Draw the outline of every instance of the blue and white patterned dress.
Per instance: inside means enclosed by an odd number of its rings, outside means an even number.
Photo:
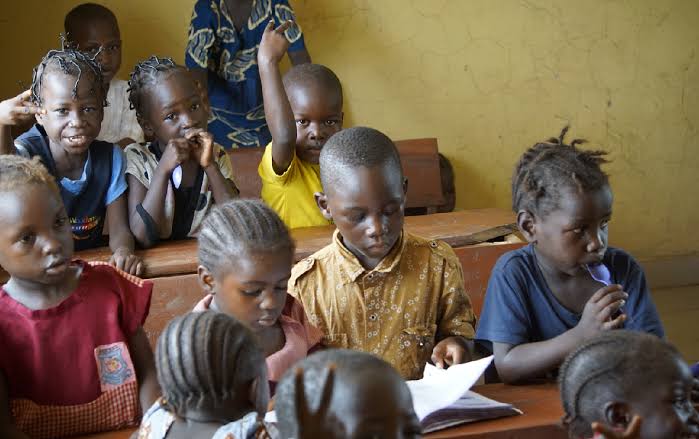
[[[185,57],[187,67],[208,69],[208,91],[212,114],[209,124],[209,130],[214,136],[216,142],[226,148],[264,146],[272,140],[265,119],[261,86],[257,62],[257,51],[267,23],[273,19],[276,26],[287,20],[296,20],[292,9],[287,0],[253,0],[251,15],[239,33],[225,6],[225,0],[198,0],[195,5],[191,21]],[[294,25],[285,32],[290,42],[289,52],[306,49],[300,26]]]

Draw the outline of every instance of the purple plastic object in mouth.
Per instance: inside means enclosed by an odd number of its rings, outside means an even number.
[[[612,284],[611,275],[609,269],[603,264],[598,264],[594,265],[587,265],[586,267],[592,278],[596,281],[608,286]]]

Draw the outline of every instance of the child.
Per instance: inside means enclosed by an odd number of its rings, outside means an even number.
[[[278,24],[295,17],[288,0],[197,0],[194,5],[185,54],[185,62],[208,92],[212,107],[213,116],[209,122],[209,130],[214,136],[216,142],[227,148],[265,146],[270,140],[270,134],[264,116],[260,79],[256,58],[258,48],[267,22],[274,19]],[[298,26],[292,26],[285,32],[291,43],[287,53],[292,65],[310,62],[310,56],[306,49],[302,32]]]
[[[221,147],[213,142],[212,136],[206,130],[208,112],[202,102],[201,90],[189,71],[168,58],[158,58],[154,56],[136,65],[131,75],[129,99],[147,136],[156,140],[143,144],[131,144],[125,151],[127,162],[126,174],[129,185],[129,214],[131,229],[139,243],[145,247],[151,247],[161,239],[182,239],[196,236],[203,220],[213,203],[222,203],[236,196],[238,192],[233,180],[232,169],[229,157]]]
[[[0,147],[0,153],[15,153],[28,157],[38,156],[57,181],[69,216],[76,250],[82,250],[101,246],[105,244],[103,229],[105,221],[109,222],[109,245],[113,253],[111,261],[118,268],[133,274],[139,274],[143,268],[141,260],[133,254],[134,245],[132,236],[128,228],[126,208],[126,183],[123,170],[124,156],[119,146],[95,140],[99,132],[105,103],[105,97],[100,67],[93,59],[83,53],[71,49],[51,50],[34,71],[31,93],[31,102],[39,108],[36,118],[37,124],[27,132],[18,137],[13,146],[10,137],[3,137],[4,143]],[[0,120],[12,119],[0,114]]]
[[[188,313],[169,322],[159,339],[156,352],[157,376],[164,395],[145,413],[139,432],[139,439],[154,439],[203,438],[224,439],[229,438],[250,439],[263,432],[264,428],[259,419],[265,413],[269,397],[265,383],[266,375],[262,363],[262,354],[247,329],[234,319],[221,313],[210,312]]]
[[[143,133],[137,121],[135,112],[130,108],[127,96],[128,83],[115,77],[121,65],[121,48],[122,44],[119,27],[115,15],[104,6],[92,3],[84,3],[75,7],[66,15],[64,25],[67,38],[79,50],[87,53],[98,60],[101,66],[108,105],[104,109],[104,114],[98,139],[110,143],[117,143],[123,148],[132,143],[143,141]]]
[[[319,209],[328,220],[332,219],[337,227],[332,243],[294,266],[289,284],[291,293],[301,301],[311,322],[324,332],[324,345],[361,350],[372,353],[392,364],[406,380],[420,378],[428,359],[443,367],[469,360],[475,321],[469,298],[465,292],[461,265],[452,249],[444,242],[424,240],[403,230],[403,213],[407,183],[403,176],[398,152],[392,141],[377,130],[360,127],[341,131],[330,138],[320,154],[320,170],[324,193],[317,195]]]
[[[309,323],[299,302],[287,293],[287,285],[291,272],[294,254],[294,243],[285,225],[272,209],[259,200],[234,200],[222,205],[214,207],[203,223],[198,239],[200,264],[198,270],[201,285],[208,294],[197,306],[195,310],[213,309],[233,316],[251,330],[266,357],[267,370],[272,394],[276,383],[290,366],[306,356],[309,351],[317,347],[323,334]]]
[[[152,285],[102,263],[87,263],[79,260],[73,261],[73,243],[70,224],[55,180],[36,158],[32,160],[13,155],[0,156],[0,261],[0,265],[10,274],[10,279],[0,290],[0,438],[54,438],[110,430],[136,424],[140,418],[139,401],[144,411],[157,397],[158,389],[152,351],[142,327],[149,310]]]
[[[342,128],[343,116],[342,107],[343,103],[342,88],[337,76],[327,67],[314,64],[303,64],[293,67],[285,76],[282,83],[279,68],[279,62],[289,45],[284,32],[293,24],[287,21],[275,29],[273,21],[267,24],[258,53],[258,63],[265,105],[265,115],[272,137],[272,143],[267,146],[258,170],[262,183],[262,197],[281,217],[289,228],[303,227],[329,224],[329,220],[319,212],[314,199],[314,194],[321,191],[320,174],[318,163],[320,151],[327,140]]]
[[[278,427],[283,438],[312,438],[316,437],[333,438],[421,438],[421,427],[415,414],[409,389],[398,373],[389,364],[370,354],[347,350],[327,350],[310,355],[297,366],[302,370],[289,370],[280,381],[275,407],[279,422]],[[308,411],[305,403],[307,399],[317,408],[314,413]]]
[[[693,380],[689,368],[673,346],[652,335],[621,330],[606,333],[588,340],[570,354],[561,367],[559,378],[560,391],[565,413],[564,423],[569,430],[571,438],[590,438],[593,434],[591,423],[596,423],[594,430],[601,431],[629,429],[632,419],[636,416],[641,418],[640,429],[636,428],[638,439],[671,439],[699,435],[699,415],[692,403]]]
[[[573,349],[600,332],[622,327],[663,336],[663,329],[650,295],[642,268],[623,250],[607,247],[608,227],[612,212],[612,194],[607,175],[599,167],[605,162],[604,152],[580,150],[576,145],[582,142],[575,139],[569,146],[563,142],[567,127],[559,138],[536,144],[523,155],[516,167],[512,182],[513,205],[520,231],[529,243],[526,247],[507,253],[500,258],[492,272],[476,337],[492,345],[497,372],[505,382],[514,382],[553,372]]]

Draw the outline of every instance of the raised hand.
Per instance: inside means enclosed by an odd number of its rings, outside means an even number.
[[[31,119],[37,114],[45,114],[45,110],[30,101],[31,94],[31,90],[27,90],[14,97],[0,102],[0,125],[16,125],[26,122]]]
[[[332,439],[339,439],[344,438],[345,434],[343,426],[339,420],[329,409],[332,397],[334,383],[336,364],[329,364],[326,378],[321,388],[321,398],[317,410],[312,411],[307,401],[304,383],[303,370],[298,367],[295,372],[295,396],[297,423],[299,427],[298,435],[298,439],[313,439],[317,438]]]
[[[616,318],[612,318],[615,312],[619,311],[623,306],[628,297],[627,293],[623,291],[620,285],[613,284],[602,288],[593,294],[585,306],[583,312],[581,319],[576,328],[581,332],[583,339],[586,339],[595,335],[602,331],[606,331],[620,327],[626,319],[626,314],[620,313]]]
[[[185,134],[185,138],[190,142],[191,148],[191,156],[203,169],[214,163],[213,150],[213,137],[209,132],[198,129],[194,129],[189,131]]]
[[[291,20],[287,20],[275,29],[274,26],[274,21],[272,20],[266,25],[258,51],[258,63],[262,64],[271,62],[275,64],[281,62],[280,61],[287,51],[289,46],[289,42],[285,35],[285,31],[294,24]]]
[[[640,439],[640,434],[642,419],[637,415],[635,415],[627,427],[625,431],[618,431],[604,424],[597,422],[593,422],[591,425],[595,439]]]
[[[191,147],[187,139],[183,138],[171,139],[166,146],[165,151],[163,151],[163,155],[160,161],[160,165],[165,167],[163,168],[169,172],[172,172],[177,166],[189,159]]]

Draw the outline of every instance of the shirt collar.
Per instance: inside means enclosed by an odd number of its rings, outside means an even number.
[[[345,246],[337,229],[336,229],[333,235],[333,240],[336,257],[337,255],[341,262],[338,271],[341,283],[344,284],[355,282],[360,275],[369,272],[375,272],[386,273],[390,272],[397,266],[401,259],[406,243],[404,236],[404,232],[402,232],[397,242],[391,250],[379,263],[373,270],[366,270],[361,264],[357,257]]]

